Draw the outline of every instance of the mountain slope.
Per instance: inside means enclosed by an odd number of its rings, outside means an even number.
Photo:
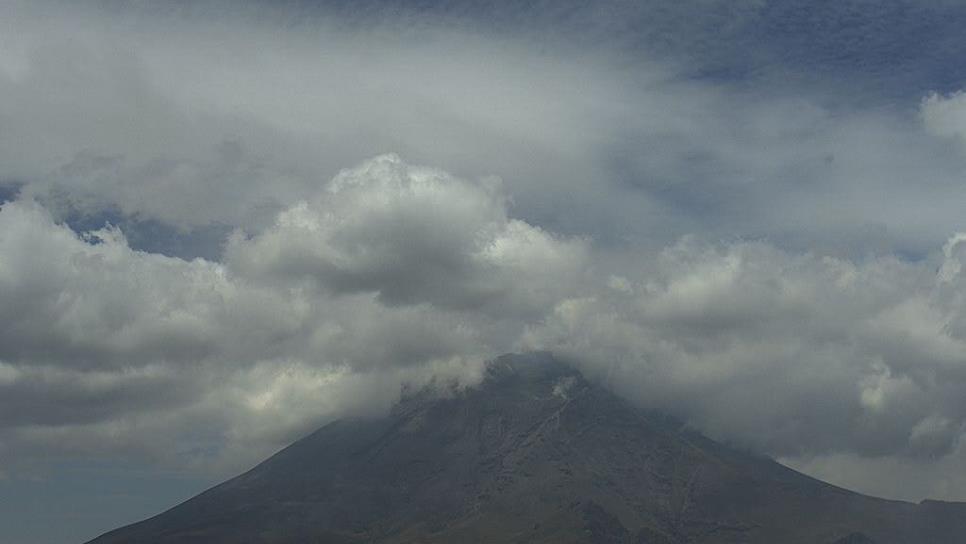
[[[545,355],[507,356],[493,363],[481,387],[446,396],[425,392],[401,402],[389,417],[375,420],[345,420],[327,425],[247,472],[153,518],[103,535],[93,543],[343,543],[372,542],[693,544],[706,543],[797,543],[953,544],[966,538],[966,505],[928,501],[919,505],[866,497],[814,480],[767,459],[732,450],[687,430],[674,421],[638,410]]]

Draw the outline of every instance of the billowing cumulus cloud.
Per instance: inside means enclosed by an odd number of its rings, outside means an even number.
[[[955,449],[964,430],[966,407],[959,392],[966,386],[966,330],[963,325],[960,237],[947,244],[939,273],[927,263],[906,263],[891,257],[856,262],[810,254],[792,254],[761,243],[710,245],[687,240],[663,251],[653,262],[642,266],[643,274],[612,281],[608,289],[561,301],[550,318],[530,331],[527,341],[563,355],[629,397],[649,406],[674,412],[718,437],[779,455],[849,452],[869,456],[942,457]]]
[[[248,441],[269,449],[331,416],[349,413],[379,413],[399,397],[401,384],[418,385],[437,378],[472,384],[486,358],[514,347],[513,331],[549,312],[559,298],[575,289],[587,264],[585,240],[554,236],[524,222],[508,218],[505,197],[495,181],[469,182],[434,169],[412,166],[389,154],[340,173],[315,196],[279,213],[274,225],[252,238],[237,232],[228,244],[226,261],[186,260],[133,250],[116,227],[76,234],[37,203],[26,200],[11,201],[0,208],[0,307],[2,311],[0,373],[0,430],[14,445],[43,442],[54,449],[131,448],[153,456],[171,455],[159,437],[204,441],[211,463]]]
[[[389,306],[425,303],[444,309],[482,312],[504,318],[519,314],[541,315],[554,301],[574,287],[586,259],[586,247],[580,240],[563,240],[525,222],[507,217],[505,198],[496,179],[473,185],[441,171],[405,165],[397,156],[389,155],[374,159],[360,168],[341,172],[312,202],[302,201],[281,213],[274,224],[251,240],[235,235],[226,247],[226,261],[241,274],[272,283],[309,282],[332,293],[374,292]]]
[[[642,15],[629,5],[589,17],[585,11],[516,9],[474,24],[460,24],[460,3],[444,3],[439,19],[415,10],[352,18],[333,10],[286,19],[286,10],[252,3],[226,13],[218,1],[172,8],[14,1],[0,8],[0,464],[4,474],[45,470],[43,459],[125,459],[138,466],[191,467],[226,475],[334,417],[385,412],[405,387],[440,381],[471,387],[488,358],[516,349],[549,349],[635,402],[672,413],[715,437],[770,454],[836,482],[904,498],[966,498],[966,483],[946,476],[963,468],[966,415],[966,238],[963,234],[966,98],[944,79],[842,99],[842,89],[873,87],[885,76],[820,63],[823,51],[810,48],[791,61],[780,56],[795,33],[779,25],[785,4],[710,2],[699,14],[677,2]],[[670,29],[755,27],[760,53],[735,65],[746,42],[668,31],[650,25],[651,15]],[[923,21],[943,18],[924,8]]]
[[[512,349],[549,349],[636,402],[671,413],[724,440],[824,468],[816,459],[838,455],[917,460],[954,456],[966,423],[966,332],[963,236],[952,236],[934,261],[911,262],[889,256],[857,260],[786,251],[762,242],[709,243],[688,237],[652,256],[616,259],[608,252],[592,250],[587,239],[559,236],[508,216],[506,196],[496,180],[469,181],[386,154],[340,173],[310,198],[280,212],[272,225],[254,236],[237,231],[228,242],[225,262],[191,261],[131,250],[117,228],[76,234],[31,201],[11,201],[0,210],[4,326],[0,369],[7,456],[37,449],[66,452],[111,452],[179,462],[236,466],[331,417],[349,413],[377,413],[390,407],[405,382],[417,386],[434,378],[472,385],[485,358]]]

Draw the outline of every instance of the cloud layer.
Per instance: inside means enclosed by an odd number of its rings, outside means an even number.
[[[505,318],[518,314],[538,316],[573,285],[586,259],[586,246],[578,240],[561,240],[525,222],[508,218],[504,194],[500,194],[499,180],[484,180],[483,184],[469,183],[437,170],[408,166],[396,155],[385,155],[368,162],[359,168],[340,172],[322,193],[281,213],[273,225],[250,240],[236,234],[226,247],[226,261],[239,272],[274,285],[309,283],[331,293],[376,292],[381,303],[392,306],[426,303],[442,309],[470,311]]]
[[[429,168],[410,166],[389,154],[340,173],[315,196],[281,212],[273,225],[252,238],[238,232],[229,240],[224,264],[198,259],[191,261],[133,250],[115,228],[76,234],[36,203],[25,200],[9,202],[0,209],[0,308],[2,429],[12,444],[43,442],[54,449],[100,447],[109,452],[130,439],[132,447],[157,448],[151,455],[170,454],[160,437],[158,426],[190,441],[196,433],[222,447],[226,435],[266,441],[268,449],[334,414],[385,409],[398,397],[402,383],[418,385],[435,376],[472,384],[484,359],[514,347],[512,331],[541,316],[578,283],[587,261],[585,241],[555,237],[507,215],[504,197],[493,180],[477,185]]]
[[[237,450],[265,452],[328,418],[352,412],[378,413],[397,399],[402,383],[421,384],[435,377],[472,385],[485,358],[513,349],[550,349],[640,404],[667,411],[724,440],[793,459],[840,455],[917,460],[945,458],[957,452],[966,422],[966,319],[964,315],[966,235],[950,238],[937,261],[910,262],[888,256],[854,260],[783,250],[762,242],[708,243],[688,237],[653,256],[616,264],[581,238],[558,236],[508,216],[505,196],[494,180],[468,181],[387,154],[340,173],[314,196],[279,213],[274,223],[257,235],[233,234],[223,262],[190,261],[132,250],[116,228],[78,234],[59,223],[40,205],[20,199],[0,208],[2,343],[0,375],[5,453],[11,459],[37,448],[65,454],[124,453],[178,463],[244,463]],[[601,273],[620,267],[620,276]]]
[[[912,457],[942,457],[956,447],[963,431],[964,343],[961,264],[962,241],[957,236],[948,243],[938,276],[926,263],[911,264],[889,257],[856,262],[811,254],[791,254],[765,244],[750,243],[710,246],[686,240],[662,252],[643,275],[613,279],[610,289],[560,302],[551,318],[530,332],[531,343],[564,354],[632,399],[682,415],[703,429],[779,455],[849,452],[870,456],[901,454]]]
[[[607,41],[623,11],[600,13],[599,26],[569,44],[547,32],[493,34],[415,14],[404,20],[343,21],[327,14],[297,26],[266,7],[255,14],[137,8],[14,2],[0,8],[0,347],[0,467],[42,473],[50,459],[125,459],[141,466],[194,467],[224,473],[239,469],[334,416],[387,410],[405,384],[476,383],[484,360],[509,350],[550,349],[634,401],[672,413],[716,437],[773,455],[834,481],[892,496],[966,498],[966,482],[947,477],[965,466],[962,437],[966,423],[966,245],[961,212],[966,206],[966,100],[961,93],[927,93],[893,106],[827,100],[843,87],[782,76],[806,66],[785,66],[744,84],[691,75],[704,69],[679,59],[704,41],[670,44],[670,57],[652,43],[619,41],[637,33],[631,22]],[[768,11],[759,4],[712,3],[700,20],[756,20]],[[690,18],[671,7],[654,12],[679,25]],[[551,27],[581,22],[555,10]],[[912,476],[882,478],[900,468]]]
[[[496,175],[507,183],[513,217],[556,233],[593,237],[601,244],[631,243],[656,251],[687,234],[768,239],[780,246],[852,255],[868,251],[923,256],[960,227],[959,211],[966,203],[957,181],[966,163],[935,122],[926,130],[918,113],[919,95],[890,109],[871,93],[868,104],[842,106],[827,97],[844,81],[830,76],[827,89],[811,84],[793,88],[755,81],[748,85],[687,77],[696,67],[650,43],[612,48],[602,29],[583,36],[599,45],[567,40],[548,30],[498,35],[417,15],[352,25],[322,12],[295,26],[270,9],[218,9],[218,2],[167,10],[127,6],[109,12],[83,4],[13,2],[3,18],[0,54],[1,185],[38,199],[60,219],[108,216],[129,225],[131,243],[173,254],[219,257],[216,234],[240,227],[256,233],[271,224],[278,212],[315,195],[318,184],[360,161],[389,152],[472,179]],[[681,6],[655,10],[675,29],[698,20],[733,20],[740,29],[767,15],[757,3],[736,7],[715,2],[708,12],[688,17]],[[599,25],[609,29],[616,19],[645,23],[616,7],[600,14]],[[187,239],[166,247],[156,239],[158,224]],[[693,45],[706,52],[709,35],[697,34]],[[785,68],[817,74],[811,65]],[[796,79],[775,67],[784,82]]]

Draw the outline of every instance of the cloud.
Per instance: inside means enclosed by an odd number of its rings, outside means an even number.
[[[473,183],[430,168],[411,166],[390,155],[378,157],[339,174],[310,199],[281,212],[273,225],[255,237],[233,236],[223,264],[198,258],[191,261],[133,250],[116,227],[76,234],[36,202],[20,199],[0,207],[0,384],[0,434],[15,452],[28,447],[86,454],[104,450],[154,458],[178,458],[196,450],[202,463],[225,463],[239,447],[251,449],[239,462],[251,462],[253,450],[264,453],[328,418],[350,413],[380,413],[399,397],[401,384],[421,385],[437,378],[473,384],[485,359],[511,349],[522,324],[547,314],[563,293],[574,291],[587,260],[585,241],[554,236],[507,215],[506,200],[493,180]]]
[[[45,4],[9,10],[3,27],[6,46],[0,54],[0,92],[5,98],[0,110],[7,128],[0,137],[0,158],[6,164],[0,178],[19,182],[25,195],[40,199],[58,215],[94,213],[106,209],[187,229],[216,224],[257,230],[269,224],[280,210],[316,194],[316,185],[345,167],[392,150],[416,162],[428,161],[469,177],[515,173],[514,179],[531,179],[531,199],[551,181],[562,190],[593,198],[593,187],[580,187],[587,179],[602,178],[601,137],[626,104],[618,72],[592,62],[575,63],[566,56],[539,53],[518,40],[495,41],[486,36],[428,26],[417,37],[376,23],[348,30],[339,19],[319,17],[316,28],[294,28],[281,36],[273,24],[246,17],[247,9],[230,9],[222,26],[188,21],[177,13],[151,12],[150,17],[131,7],[109,15],[102,10],[80,5],[57,9]]]
[[[486,358],[514,349],[550,349],[621,394],[643,405],[666,411],[721,439],[823,470],[820,460],[847,456],[915,463],[954,456],[966,423],[966,321],[963,316],[962,235],[952,236],[935,260],[913,262],[886,255],[859,260],[788,251],[764,242],[711,243],[689,236],[653,255],[619,258],[584,239],[557,235],[511,217],[501,184],[491,179],[470,182],[437,169],[411,165],[394,155],[383,155],[341,172],[309,198],[281,211],[271,225],[252,236],[237,232],[228,243],[224,261],[186,260],[133,250],[114,227],[77,235],[38,204],[20,199],[0,208],[0,308],[4,309],[0,362],[3,453],[10,461],[40,450],[52,455],[115,455],[224,469],[240,466],[328,419],[350,413],[380,413],[398,399],[401,384],[421,385],[440,378],[473,385]]]
[[[920,108],[923,121],[928,130],[938,135],[945,136],[962,136],[962,128],[966,120],[963,115],[966,108],[966,96],[961,92],[956,92],[946,96],[935,93],[931,94],[924,98]]]
[[[812,254],[790,253],[762,243],[707,244],[689,238],[661,252],[654,262],[642,264],[640,272],[596,291],[560,301],[552,316],[528,331],[525,344],[555,351],[624,395],[646,405],[679,415],[706,432],[740,445],[789,457],[846,452],[866,456],[944,457],[956,447],[966,423],[966,406],[956,392],[966,386],[966,330],[963,326],[960,236],[949,243],[939,267],[884,257],[857,262]]]
[[[922,256],[950,233],[962,229],[959,211],[965,203],[956,179],[966,160],[959,151],[937,145],[937,136],[915,119],[916,98],[891,110],[874,103],[844,108],[827,98],[828,89],[804,86],[791,89],[764,82],[743,89],[711,79],[683,77],[697,68],[644,43],[613,48],[605,30],[587,31],[598,47],[559,38],[560,33],[500,34],[487,24],[477,30],[410,13],[409,25],[380,20],[350,24],[324,10],[302,25],[280,27],[279,13],[267,7],[219,10],[217,3],[172,10],[126,7],[111,13],[88,5],[25,3],[4,17],[4,46],[0,51],[0,110],[6,129],[0,136],[0,186],[17,186],[26,197],[38,199],[59,218],[112,216],[125,221],[132,244],[172,254],[218,256],[215,247],[202,252],[148,240],[152,224],[184,233],[241,228],[254,235],[273,224],[278,212],[317,194],[317,185],[351,164],[388,152],[471,179],[494,176],[504,179],[513,217],[552,233],[593,237],[598,243],[659,249],[688,234],[768,239],[779,246],[856,256],[868,251]],[[677,28],[703,20],[734,20],[740,29],[767,15],[758,5],[716,5],[696,17],[682,6],[665,6],[653,16]],[[650,26],[648,12],[627,19],[628,5],[593,19],[605,29],[630,20]],[[709,46],[695,38],[701,52]]]
[[[525,222],[507,218],[506,204],[495,179],[474,185],[438,170],[409,166],[392,154],[371,160],[361,167],[341,172],[312,202],[302,201],[281,213],[274,225],[250,240],[236,233],[225,250],[228,264],[242,275],[274,283],[299,283],[304,280],[332,293],[377,292],[380,301],[390,306],[426,303],[445,309],[479,312],[504,318],[519,314],[539,315],[563,293],[572,290],[585,263],[587,246],[579,240],[563,240]]]
[[[961,501],[964,486],[962,466],[966,461],[961,441],[950,454],[941,457],[911,458],[904,456],[890,456],[870,457],[847,453],[796,457],[780,460],[785,464],[836,485],[851,489],[861,489],[865,492],[873,495],[917,502],[925,498],[953,501]]]
[[[555,8],[543,30],[518,35],[534,13],[522,8],[480,27],[405,9],[403,21],[316,13],[292,25],[283,10],[249,5],[227,12],[217,2],[167,8],[12,2],[0,12],[0,343],[0,457],[6,466],[40,457],[113,455],[167,465],[238,468],[339,414],[385,411],[405,383],[476,382],[483,360],[514,348],[552,349],[628,398],[670,412],[723,439],[777,455],[822,474],[868,474],[849,481],[872,490],[884,467],[909,466],[937,489],[945,467],[959,466],[964,420],[963,234],[962,229],[963,96],[926,77],[901,89],[899,106],[872,92],[842,98],[841,69],[861,89],[883,80],[849,65],[814,70],[849,34],[843,30],[791,60],[781,56],[800,35],[782,31],[796,10],[754,3],[710,3],[698,14],[682,3],[644,3],[592,14]],[[725,36],[682,31],[706,27],[764,30]],[[768,50],[741,64],[746,38]],[[179,243],[210,232],[204,252]],[[837,21],[835,6],[811,21]],[[923,87],[942,91],[917,102]]]
[[[0,236],[4,265],[0,270],[3,303],[2,358],[9,362],[36,364],[69,364],[73,369],[109,369],[132,365],[142,366],[161,361],[189,367],[227,349],[232,355],[275,344],[298,331],[300,306],[265,290],[247,289],[232,282],[223,266],[198,259],[191,261],[132,251],[120,231],[108,229],[77,235],[64,226],[55,224],[45,210],[33,203],[20,201],[4,204],[0,217],[3,232]],[[272,327],[244,330],[252,320],[258,321],[272,316]]]

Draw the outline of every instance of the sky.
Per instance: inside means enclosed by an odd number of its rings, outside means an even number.
[[[339,417],[384,414],[405,389],[441,382],[473,386],[488,359],[511,351],[548,350],[627,399],[672,415],[714,438],[779,460],[806,473],[861,492],[905,500],[966,500],[966,66],[965,7],[953,0],[693,0],[497,2],[426,0],[192,2],[8,0],[0,9],[0,544],[76,543],[159,512],[252,465],[318,426]]]

